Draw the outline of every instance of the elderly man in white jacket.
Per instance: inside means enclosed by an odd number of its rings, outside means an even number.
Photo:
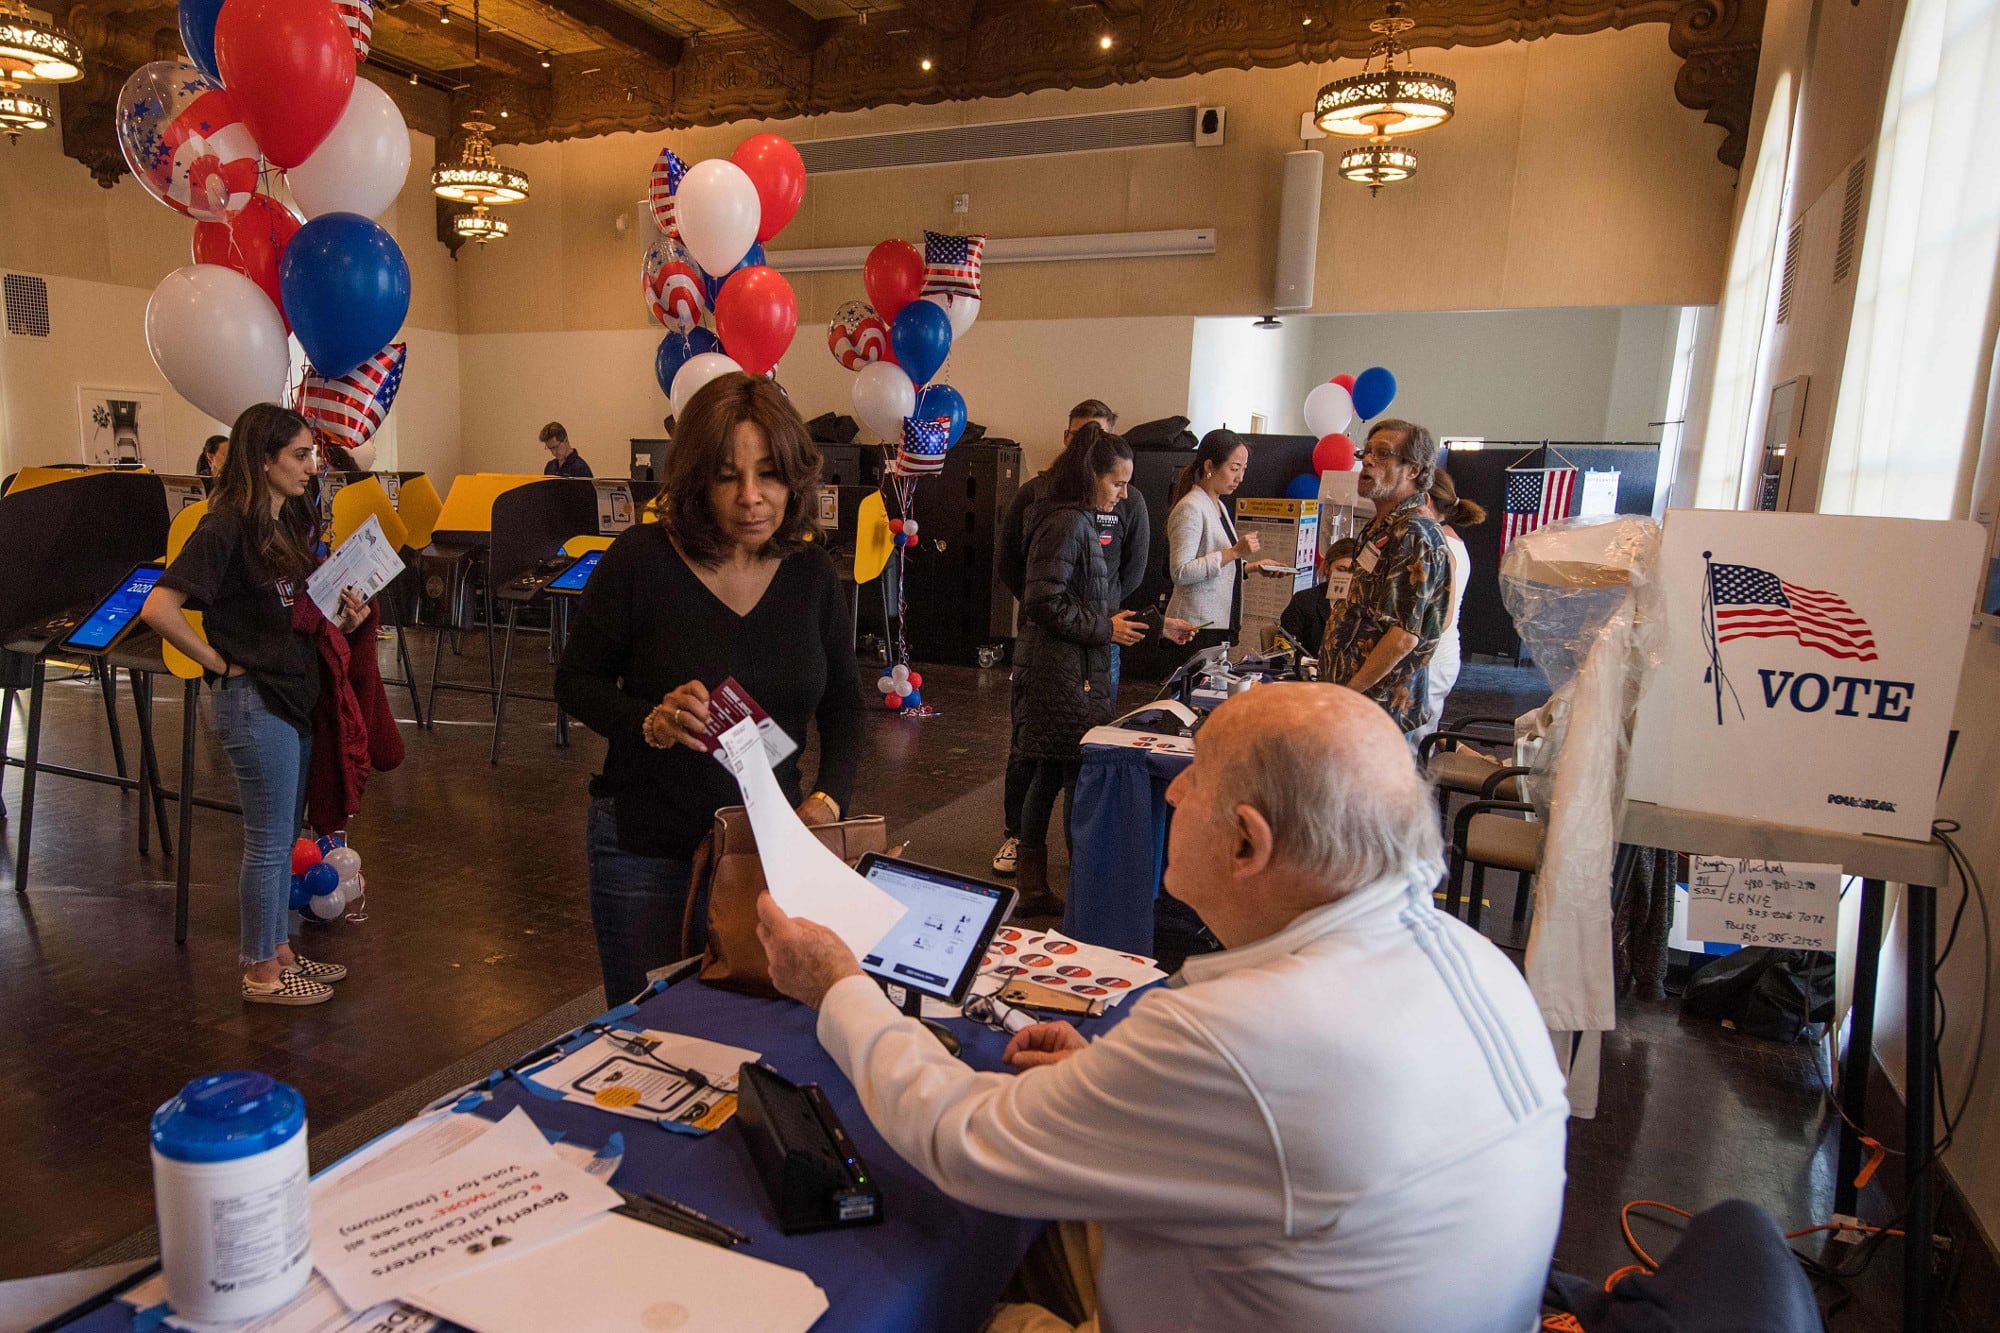
[[[1434,806],[1398,730],[1375,703],[1340,686],[1283,684],[1258,687],[1218,709],[1200,733],[1195,763],[1174,781],[1168,888],[1199,911],[1227,951],[1190,959],[1172,982],[1140,996],[1124,1021],[1091,1043],[1065,1024],[1041,1024],[1016,1035],[1006,1055],[1019,1074],[977,1073],[954,1060],[915,1020],[899,1015],[837,937],[760,899],[760,929],[778,988],[819,1009],[818,1032],[887,1142],[952,1197],[995,1212],[1100,1223],[1099,1307],[1087,1328],[1112,1333],[1403,1333],[1526,1333],[1534,1327],[1562,1210],[1567,1106],[1540,1012],[1515,967],[1484,938],[1432,906],[1440,851]],[[1014,1309],[1001,1316],[1009,1328],[1067,1327]]]

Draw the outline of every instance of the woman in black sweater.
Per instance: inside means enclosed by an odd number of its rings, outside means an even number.
[[[714,380],[690,401],[666,460],[656,522],[632,527],[612,543],[587,586],[554,686],[560,706],[610,741],[604,769],[592,782],[587,829],[591,910],[608,1000],[617,1004],[643,990],[646,972],[676,959],[695,851],[718,808],[741,803],[733,776],[696,740],[709,724],[708,692],[732,676],[801,748],[815,719],[821,746],[816,788],[802,800],[797,752],[776,767],[776,778],[808,823],[838,819],[849,801],[862,744],[862,701],[846,601],[824,544],[807,541],[814,528],[821,457],[788,399],[769,380],[734,373]]]

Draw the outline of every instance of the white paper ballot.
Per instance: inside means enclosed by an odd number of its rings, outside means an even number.
[[[350,1309],[360,1311],[525,1250],[619,1204],[617,1192],[556,1155],[532,1121],[518,1108],[484,1134],[434,1162],[369,1184],[341,1190],[323,1204],[315,1199],[312,1221],[314,1264]]]
[[[376,516],[371,514],[329,557],[308,579],[306,588],[314,603],[329,620],[337,619],[339,611],[339,594],[344,587],[354,587],[365,600],[371,598],[402,572],[404,567],[400,555],[387,539]]]
[[[413,1304],[476,1333],[539,1333],[551,1329],[588,1330],[599,1333],[805,1333],[828,1307],[827,1298],[807,1275],[615,1214],[597,1219],[535,1249],[415,1294]]]
[[[806,827],[779,788],[755,721],[746,718],[722,733],[717,757],[736,777],[751,824],[767,885],[777,905],[789,915],[809,919],[836,932],[860,958],[867,955],[907,910],[904,904],[861,877],[824,846]]]

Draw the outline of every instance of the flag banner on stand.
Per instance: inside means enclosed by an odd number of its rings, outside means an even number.
[[[1501,550],[1503,554],[1513,540],[1548,523],[1569,517],[1577,473],[1574,467],[1552,469],[1510,469],[1506,474]]]

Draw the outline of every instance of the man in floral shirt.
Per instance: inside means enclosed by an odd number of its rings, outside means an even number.
[[[1402,420],[1384,419],[1372,426],[1363,455],[1359,494],[1376,506],[1376,517],[1363,531],[1351,560],[1336,560],[1326,593],[1333,611],[1319,659],[1320,679],[1354,688],[1380,703],[1407,735],[1422,723],[1426,702],[1426,668],[1442,632],[1451,588],[1448,553],[1439,527],[1420,513],[1436,472],[1437,445],[1429,429]]]

